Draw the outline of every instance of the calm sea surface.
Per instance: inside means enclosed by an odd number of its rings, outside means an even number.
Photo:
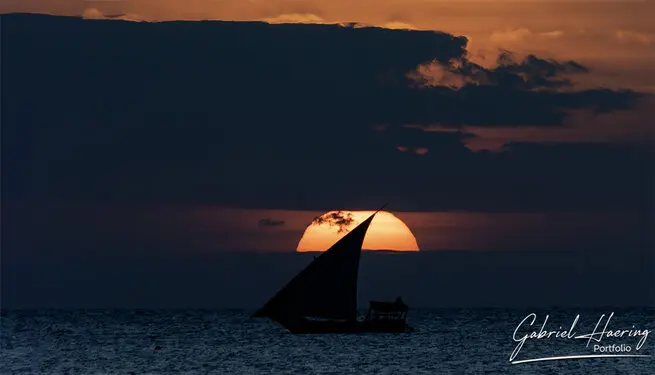
[[[84,310],[2,311],[0,373],[9,374],[592,374],[655,374],[655,360],[651,357],[575,359],[513,364],[508,359],[518,344],[512,337],[518,325],[531,311],[537,314],[535,324],[529,327],[529,321],[520,328],[517,337],[539,330],[548,314],[545,331],[569,329],[578,313],[580,317],[574,329],[577,335],[592,334],[602,314],[614,313],[607,330],[655,329],[653,309],[608,309],[598,310],[548,309],[534,310],[477,309],[473,310],[416,310],[410,312],[410,322],[418,332],[407,334],[316,335],[291,335],[267,319],[251,319],[247,310],[172,310],[168,311],[114,310]],[[635,350],[641,336],[629,336],[627,331],[622,338],[605,338],[600,342],[592,341],[587,348],[587,339],[549,338],[527,341],[514,360],[559,356],[602,354],[593,345],[622,347],[624,351],[603,354],[653,354],[653,337],[647,337],[641,349]],[[607,315],[596,330],[602,332]]]

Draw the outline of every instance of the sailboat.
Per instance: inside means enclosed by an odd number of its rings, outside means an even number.
[[[357,304],[357,286],[360,256],[365,235],[375,215],[382,210],[383,206],[316,258],[255,313],[252,317],[267,317],[275,321],[292,333],[364,333],[368,332],[391,333],[409,332],[414,330],[406,323],[408,307],[400,298],[393,302],[381,302],[371,301],[368,313],[363,317],[358,317]]]

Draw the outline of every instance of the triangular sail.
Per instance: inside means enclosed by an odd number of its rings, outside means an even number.
[[[279,321],[301,317],[313,317],[333,319],[355,320],[357,315],[357,284],[359,263],[363,241],[369,226],[377,212],[360,224],[319,256],[284,287],[259,310],[253,316],[258,317],[267,317]]]

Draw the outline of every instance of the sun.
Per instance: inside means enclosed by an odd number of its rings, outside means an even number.
[[[416,238],[405,223],[390,212],[380,211],[374,218],[366,234],[362,248],[364,250],[381,250],[414,251],[420,251]],[[314,222],[307,227],[297,247],[297,252],[316,251],[325,251],[346,234],[375,212],[373,211],[339,211],[343,215],[353,219],[339,226],[334,223],[323,222],[319,223]],[[338,211],[331,211],[321,216],[338,213]]]

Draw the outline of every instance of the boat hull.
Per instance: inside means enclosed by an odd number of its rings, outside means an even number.
[[[299,320],[291,322],[286,322],[282,324],[289,332],[296,334],[335,334],[358,333],[403,333],[412,332],[415,330],[403,321],[353,321],[349,322],[343,321],[326,321],[304,320]]]

